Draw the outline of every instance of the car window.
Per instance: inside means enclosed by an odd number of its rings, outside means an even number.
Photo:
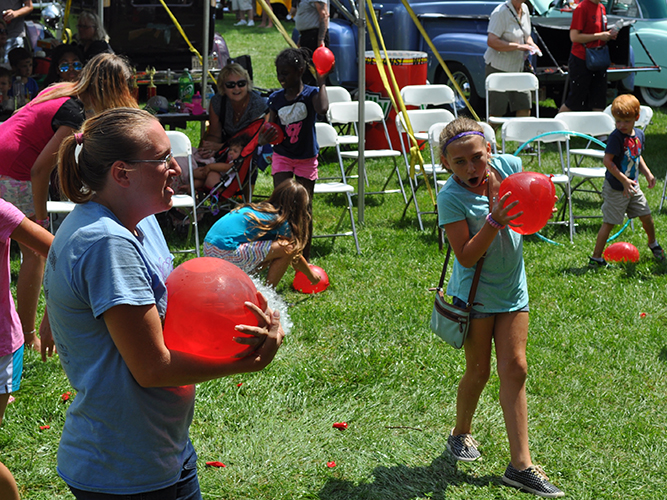
[[[606,7],[609,14],[627,18],[648,19],[663,19],[667,18],[667,2],[664,0],[611,0]]]
[[[640,8],[637,3],[637,0],[612,0],[609,5],[607,10],[609,14],[629,18],[641,18],[641,12]]]
[[[667,18],[667,2],[664,0],[639,0],[639,4],[641,11],[643,19],[663,19]]]

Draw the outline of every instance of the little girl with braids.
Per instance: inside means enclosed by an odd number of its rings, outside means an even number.
[[[521,159],[510,155],[491,156],[491,149],[479,124],[469,118],[461,117],[447,125],[440,136],[441,162],[453,174],[438,195],[439,224],[445,231],[456,258],[447,291],[456,306],[465,307],[476,266],[480,258],[486,254],[472,311],[470,330],[464,344],[466,369],[458,387],[456,423],[448,438],[447,448],[456,460],[471,462],[480,458],[479,444],[471,435],[472,419],[482,392],[489,378],[492,344],[495,344],[498,374],[500,381],[500,397],[510,448],[510,462],[502,478],[504,483],[546,498],[563,497],[564,493],[550,482],[542,469],[532,463],[528,440],[526,389],[527,366],[526,349],[528,330],[528,295],[522,250],[522,236],[508,227],[521,213],[509,215],[509,211],[517,205],[517,201],[505,205],[511,191],[498,199],[499,185],[504,178],[522,170]]]

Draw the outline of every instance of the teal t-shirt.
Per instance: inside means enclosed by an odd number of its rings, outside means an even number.
[[[500,230],[487,251],[475,299],[475,310],[487,313],[495,313],[516,311],[528,305],[528,292],[522,250],[523,236],[507,227]],[[486,223],[486,217],[489,212],[489,201],[486,195],[478,195],[462,187],[451,176],[438,195],[437,200],[440,226],[466,219],[471,239]],[[476,266],[465,268],[455,258],[452,274],[447,287],[447,294],[467,302]],[[510,155],[498,155],[491,158],[489,163],[500,175],[502,179],[522,170],[521,159]]]
[[[277,215],[251,209],[250,207],[244,207],[237,210],[231,211],[216,222],[210,229],[205,238],[205,242],[223,250],[236,250],[240,244],[256,241],[274,240],[281,236],[291,237],[291,233],[288,223],[284,222],[280,227],[264,234],[260,238],[256,222],[251,218],[249,214],[253,214],[259,219],[263,221],[272,221]]]

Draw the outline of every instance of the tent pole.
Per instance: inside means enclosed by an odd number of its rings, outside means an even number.
[[[365,39],[366,5],[364,0],[359,0],[357,21],[358,33],[358,90],[359,112],[358,131],[359,143],[358,148],[359,152],[358,165],[358,224],[364,224],[365,197],[365,180],[366,180],[364,155],[365,151],[365,135],[366,130],[365,123],[365,72],[366,68],[365,63]]]
[[[208,57],[210,49],[209,47],[210,19],[210,10],[211,4],[210,0],[204,0],[204,22],[202,52],[201,97],[202,95],[202,102],[204,109],[208,111],[208,103],[206,88],[207,90],[208,74],[208,63],[209,59]],[[205,132],[206,123],[202,121],[201,126],[200,136],[203,140]]]

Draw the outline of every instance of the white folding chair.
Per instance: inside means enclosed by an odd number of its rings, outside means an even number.
[[[576,191],[591,192],[601,195],[601,191],[594,183],[594,179],[604,179],[607,170],[604,166],[590,167],[581,166],[584,158],[588,157],[600,161],[604,158],[604,149],[590,147],[592,141],[588,141],[586,148],[570,148],[570,153],[575,159],[575,165],[570,168],[571,183],[575,177],[581,179],[570,189],[573,195]],[[564,112],[556,114],[556,119],[563,121],[569,131],[585,134],[594,137],[607,137],[615,128],[615,121],[608,114],[598,111],[588,112]],[[583,184],[589,184],[592,189],[582,189]]]
[[[417,106],[424,108],[429,105],[435,106],[450,105],[453,111],[454,116],[457,117],[456,98],[456,94],[449,86],[442,84],[429,84],[427,85],[409,85],[402,88],[400,92],[405,105]]]
[[[654,112],[650,106],[642,105],[640,107],[640,114],[639,118],[635,123],[635,127],[639,128],[644,131],[652,121],[653,115]],[[611,111],[612,105],[608,105],[604,110],[604,112],[613,118]]]
[[[496,132],[494,128],[489,124],[480,120],[478,123],[482,128],[484,133],[485,138],[491,145],[493,154],[497,154],[497,143]]]
[[[377,194],[401,193],[406,204],[407,198],[398,166],[396,162],[396,158],[401,156],[401,152],[394,149],[388,131],[384,118],[384,112],[378,103],[371,101],[365,101],[364,106],[366,123],[381,123],[389,149],[365,149],[364,154],[364,159],[370,159],[391,158],[394,163],[394,168],[393,173],[389,175],[381,191],[367,192],[366,195]],[[350,123],[358,126],[359,117],[358,113],[359,103],[355,102],[335,103],[329,106],[328,116],[331,124],[341,123]],[[341,151],[340,154],[343,159],[351,159],[355,161],[347,168],[351,168],[357,163],[359,156],[359,150]],[[399,184],[400,189],[386,189],[394,173],[396,174]],[[339,145],[344,143],[339,139]],[[368,178],[364,179],[368,184]]]
[[[328,147],[335,148],[340,169],[341,182],[316,182],[314,189],[314,194],[344,194],[346,198],[347,202],[345,209],[349,215],[351,227],[351,231],[347,232],[339,232],[342,223],[345,216],[345,210],[340,218],[333,234],[327,234],[317,235],[313,234],[312,238],[326,238],[331,237],[334,241],[337,236],[352,236],[355,242],[357,253],[361,255],[353,212],[352,195],[354,192],[354,187],[347,182],[338,142],[338,135],[335,129],[330,124],[319,122],[315,124],[317,140],[320,147]]]
[[[429,132],[433,125],[442,124],[440,130],[448,123],[455,119],[454,115],[446,109],[419,109],[417,110],[407,110],[407,115],[415,137],[418,140],[428,139],[430,135]],[[421,230],[424,230],[421,214],[435,214],[435,210],[425,211],[420,210],[416,194],[418,186],[418,175],[422,173],[419,166],[415,165],[414,176],[410,169],[410,158],[408,152],[412,146],[411,140],[408,136],[402,113],[396,116],[396,126],[408,176],[408,180],[411,188],[411,198],[405,205],[404,216],[410,203],[413,200],[416,209],[418,222]],[[437,186],[436,172],[444,172],[438,160],[432,156],[431,163],[425,164],[423,171],[426,175],[433,175],[434,179],[434,186]]]
[[[54,226],[54,219],[53,214],[65,214],[65,216],[71,212],[75,208],[76,204],[70,201],[52,201],[48,200],[46,206],[47,212],[49,215],[49,226],[50,231],[54,234],[59,223]]]
[[[553,183],[562,189],[565,203],[561,212],[562,216],[561,220],[555,223],[567,223],[569,228],[570,241],[573,242],[574,230],[574,217],[572,209],[570,179],[569,172],[570,168],[569,137],[565,123],[559,120],[547,118],[515,118],[504,123],[501,129],[503,152],[507,141],[513,141],[522,144],[542,134],[553,132],[564,132],[545,135],[535,141],[543,143],[557,143],[561,165],[561,172],[554,174],[551,178]],[[566,147],[565,157],[561,149],[564,142]],[[564,222],[566,209],[568,214],[568,221]]]
[[[349,119],[348,107],[351,99],[348,100],[330,101],[327,116],[328,122],[344,133],[339,133],[338,138],[338,144],[342,146],[358,146],[357,126],[356,122]],[[338,86],[346,92],[344,88]],[[356,101],[353,104],[358,105]]]
[[[351,102],[351,96],[348,90],[343,87],[339,86],[326,86],[329,104],[337,102]]]
[[[509,120],[515,118],[501,117],[493,117],[489,116],[489,92],[505,92],[514,91],[535,93],[531,96],[535,109],[536,117],[539,118],[539,82],[535,74],[524,72],[519,73],[494,73],[488,76],[485,81],[486,95],[486,121],[490,124],[502,124]]]
[[[192,147],[188,136],[180,131],[165,131],[171,142],[171,150],[174,157],[186,157],[188,166],[190,187],[190,194],[175,194],[172,198],[173,208],[179,208],[191,210],[190,221],[190,228],[188,232],[188,242],[190,235],[190,231],[194,231],[195,241],[195,248],[191,250],[173,251],[176,253],[195,253],[198,258],[200,255],[196,195],[194,185],[193,168]]]

